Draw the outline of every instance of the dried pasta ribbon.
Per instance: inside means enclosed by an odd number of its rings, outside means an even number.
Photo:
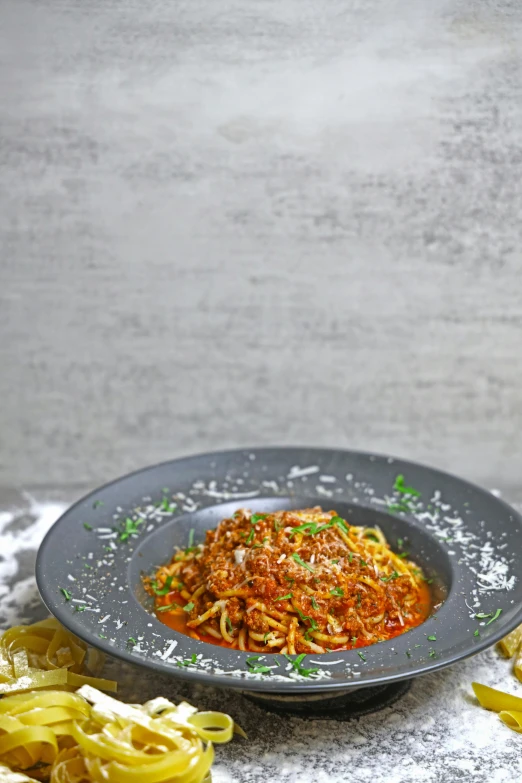
[[[36,689],[59,688],[66,690],[73,690],[84,684],[91,684],[104,690],[114,691],[118,688],[116,682],[92,676],[100,672],[105,657],[90,648],[82,641],[67,631],[54,618],[50,618],[27,626],[16,626],[4,632],[0,639],[0,694],[12,694]]]

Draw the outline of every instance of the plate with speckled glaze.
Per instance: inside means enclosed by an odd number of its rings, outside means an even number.
[[[522,622],[522,585],[517,575],[522,573],[522,517],[489,492],[449,474],[400,459],[360,452],[310,448],[253,448],[196,455],[145,468],[101,487],[69,508],[48,532],[37,555],[36,576],[41,596],[52,614],[70,631],[111,656],[187,680],[248,691],[288,694],[331,692],[395,682],[443,668],[489,647]],[[299,665],[277,654],[261,656],[255,663],[269,672],[252,672],[251,654],[206,643],[167,627],[157,618],[141,577],[171,559],[175,547],[185,548],[191,535],[195,543],[203,542],[206,531],[241,507],[258,513],[315,506],[332,509],[354,525],[380,525],[391,547],[397,551],[401,539],[407,540],[410,553],[431,582],[437,610],[421,625],[395,638],[357,650],[308,655]],[[398,474],[420,493],[404,503],[404,496],[395,488]]]

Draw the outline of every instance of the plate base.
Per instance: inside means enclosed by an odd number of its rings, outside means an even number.
[[[340,693],[308,696],[291,696],[280,694],[264,694],[248,692],[243,692],[244,697],[270,712],[294,715],[302,718],[345,721],[378,711],[392,705],[406,694],[411,688],[412,680],[406,680],[386,685],[352,689]]]

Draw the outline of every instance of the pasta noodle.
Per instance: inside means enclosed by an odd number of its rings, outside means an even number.
[[[503,692],[481,684],[473,682],[472,685],[473,690],[481,706],[487,709],[497,712],[501,721],[505,723],[508,727],[517,732],[522,734],[522,698]]]
[[[208,774],[213,760],[213,743],[227,743],[235,731],[243,733],[228,715],[217,712],[199,712],[185,701],[177,706],[165,699],[158,698],[141,705],[124,704],[85,684],[76,694],[61,691],[33,692],[4,697],[0,702],[0,762],[21,777],[12,777],[13,783],[21,783],[36,779],[53,783],[184,783],[201,783],[209,780]],[[22,773],[31,774],[27,779]]]
[[[93,676],[100,672],[104,662],[104,656],[67,631],[53,617],[27,626],[16,626],[4,632],[0,639],[0,694],[11,694],[35,689],[58,688],[65,690],[74,690],[84,684],[91,684],[106,691],[116,691],[117,683]]]
[[[522,625],[520,625],[511,632],[498,643],[497,647],[506,657],[511,658],[518,650],[522,642]]]
[[[332,511],[326,512],[317,508],[258,515],[242,509],[207,532],[205,543],[176,552],[172,561],[158,570],[154,577],[145,579],[145,586],[154,597],[158,617],[166,624],[195,638],[246,651],[290,653],[323,653],[331,649],[350,649],[389,639],[418,625],[425,620],[431,608],[430,594],[423,574],[406,552],[393,553],[379,527],[354,527]]]

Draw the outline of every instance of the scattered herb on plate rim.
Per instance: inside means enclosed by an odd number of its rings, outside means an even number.
[[[63,595],[66,601],[70,601],[72,597],[72,595],[66,588],[60,587],[60,591]]]

